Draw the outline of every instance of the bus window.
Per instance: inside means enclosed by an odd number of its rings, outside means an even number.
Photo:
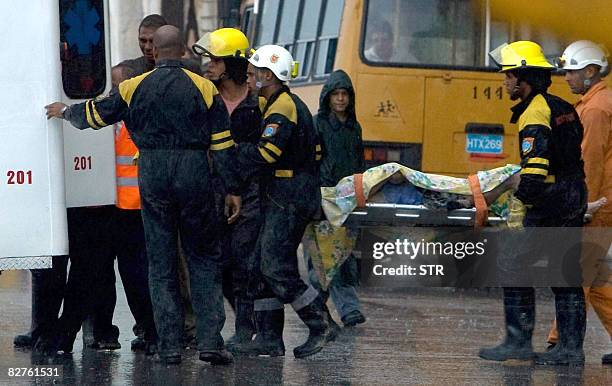
[[[72,99],[82,99],[95,97],[104,91],[106,84],[106,67],[104,25],[104,15],[103,0],[61,0],[60,5],[60,30],[62,69],[62,83],[65,94]]]
[[[312,59],[314,55],[317,33],[322,2],[321,0],[313,0],[305,2],[302,14],[302,21],[299,28],[298,39],[296,43],[296,49],[294,54],[295,58],[300,64],[298,79],[307,77],[310,73]]]
[[[280,0],[266,0],[263,5],[263,11],[261,14],[257,30],[257,47],[268,44],[273,44],[275,36],[276,24],[278,16],[279,4]]]
[[[319,41],[319,49],[318,49],[314,72],[315,76],[319,76],[330,73],[333,68],[336,51],[338,37],[344,2],[342,1],[327,1]]]
[[[449,66],[466,67],[483,66],[483,54],[481,46],[481,0],[370,0],[368,3],[366,29],[363,56],[369,62],[408,64],[417,64],[427,66]]]
[[[276,44],[283,46],[291,52],[293,48],[291,48],[295,38],[295,31],[297,22],[299,7],[299,0],[284,0],[283,2],[282,9],[279,16],[279,26],[276,40]]]
[[[314,77],[322,77],[330,73],[333,67],[344,1],[336,0],[260,0],[261,15],[258,19],[256,31],[256,48],[266,44],[278,44],[288,49],[300,64],[297,81],[306,81]]]
[[[241,20],[241,30],[248,36],[252,36],[253,20],[254,11],[254,7],[250,6],[245,8],[242,19]]]
[[[498,20],[486,10],[488,2],[483,0],[368,0],[366,8],[366,20],[362,54],[367,64],[374,65],[382,65],[443,68],[447,67],[467,69],[493,69],[494,65],[488,58],[488,52],[503,43],[519,40],[532,40],[538,42],[543,48],[549,59],[559,55],[565,44],[552,34],[524,25],[517,25]]]

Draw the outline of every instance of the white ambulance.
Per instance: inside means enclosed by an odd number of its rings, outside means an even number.
[[[3,38],[0,61],[0,270],[50,267],[51,256],[68,254],[66,207],[106,205],[115,203],[115,181],[113,132],[112,128],[79,131],[65,121],[46,119],[44,106],[54,100],[70,104],[107,93],[110,88],[110,58],[108,45],[106,0],[30,0],[22,2],[0,1],[0,34]]]

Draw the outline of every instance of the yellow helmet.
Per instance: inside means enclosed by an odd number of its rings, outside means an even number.
[[[536,43],[529,41],[518,41],[510,44],[504,43],[498,47],[489,54],[496,64],[501,67],[500,73],[516,69],[527,68],[535,68],[553,70],[554,66],[547,61],[544,55],[542,48]]]
[[[244,33],[237,29],[233,28],[222,28],[211,32],[207,33],[192,46],[193,51],[198,55],[221,58],[234,57],[241,57],[246,59],[246,55],[249,49],[249,42]]]

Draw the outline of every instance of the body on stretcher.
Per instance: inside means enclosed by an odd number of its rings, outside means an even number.
[[[346,177],[335,187],[322,189],[323,209],[327,218],[333,226],[347,226],[351,227],[370,226],[494,226],[506,224],[512,190],[517,185],[519,166],[510,165],[478,173],[466,179],[447,176],[423,173],[395,163],[391,163],[369,169],[363,174]]]

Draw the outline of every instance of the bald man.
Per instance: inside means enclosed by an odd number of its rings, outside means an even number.
[[[228,189],[229,222],[235,221],[239,214],[242,185],[235,164],[235,147],[229,127],[229,117],[214,85],[209,81],[183,68],[180,59],[184,52],[184,46],[178,28],[168,25],[159,28],[154,35],[155,70],[122,82],[116,92],[101,100],[93,100],[70,106],[56,103],[46,106],[48,118],[55,117],[66,119],[79,129],[91,128],[96,129],[123,120],[140,152],[139,165],[139,181],[146,246],[149,262],[149,282],[155,321],[159,338],[159,357],[166,364],[181,363],[181,340],[183,316],[178,287],[177,257],[177,237],[181,237],[181,243],[188,260],[193,305],[197,318],[197,337],[201,360],[215,364],[227,364],[232,362],[232,356],[226,350],[220,333],[225,320],[221,287],[222,262],[217,243],[213,195],[207,155],[208,149]]]

